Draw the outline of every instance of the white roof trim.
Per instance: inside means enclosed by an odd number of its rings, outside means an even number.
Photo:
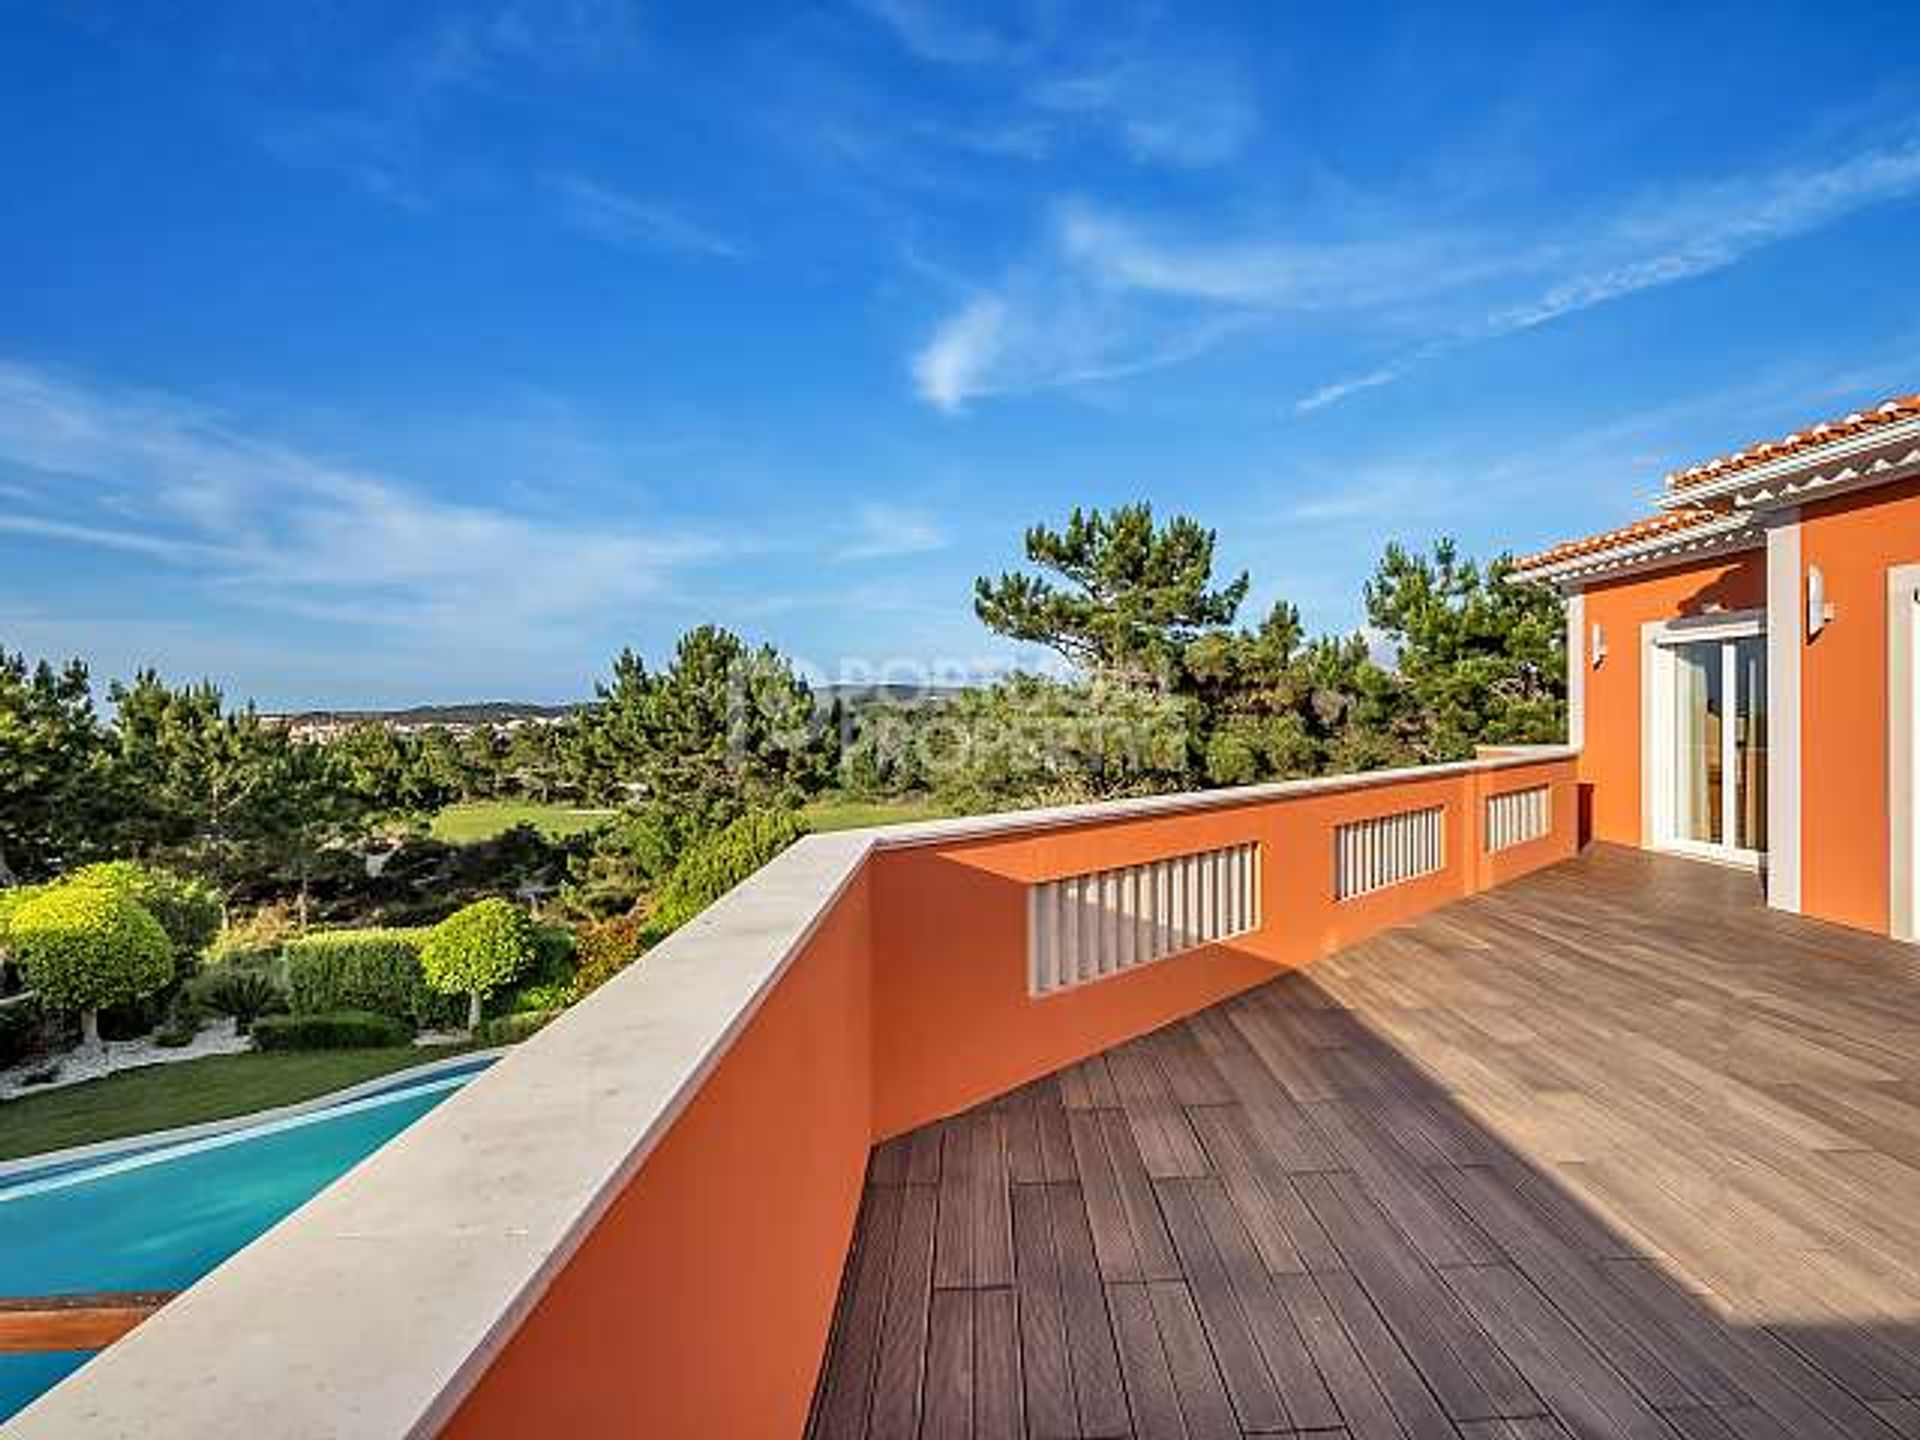
[[[1563,560],[1515,572],[1511,579],[1518,583],[1547,581],[1561,585],[1659,568],[1717,554],[1762,547],[1766,541],[1764,529],[1749,512],[1736,511],[1716,520],[1675,531],[1659,532],[1641,540],[1611,548],[1570,556]]]
[[[1655,501],[1659,508],[1670,510],[1690,507],[1706,500],[1756,493],[1771,493],[1779,487],[1795,488],[1795,476],[1887,449],[1907,452],[1920,445],[1920,416],[1878,427],[1756,465],[1733,470],[1719,478],[1690,483],[1662,492]],[[1798,488],[1806,488],[1805,480],[1798,482]]]
[[[1809,498],[1817,498],[1911,478],[1920,474],[1920,443],[1911,448],[1795,478],[1788,478],[1773,485],[1737,492],[1736,505],[1758,511],[1798,504]]]

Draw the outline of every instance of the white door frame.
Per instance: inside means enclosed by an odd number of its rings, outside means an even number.
[[[1891,567],[1887,574],[1889,793],[1890,932],[1897,940],[1920,941],[1920,762],[1920,715],[1916,715],[1916,673],[1920,668],[1920,563]]]
[[[1767,516],[1768,815],[1767,895],[1769,906],[1794,913],[1801,910],[1802,837],[1801,688],[1804,635],[1803,573],[1801,563],[1801,538],[1797,508],[1790,507]]]
[[[1738,797],[1735,653],[1730,646],[1722,650],[1723,723],[1722,728],[1722,832],[1728,843],[1717,845],[1675,836],[1674,809],[1676,766],[1674,731],[1676,645],[1692,642],[1712,642],[1765,636],[1766,611],[1756,609],[1653,622],[1643,625],[1643,808],[1649,847],[1672,853],[1757,869],[1765,862],[1763,852],[1736,847]]]

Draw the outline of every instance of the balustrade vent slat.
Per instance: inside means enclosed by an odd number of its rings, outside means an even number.
[[[1552,830],[1551,787],[1543,785],[1489,796],[1486,803],[1486,849],[1491,854],[1544,837]]]
[[[1029,982],[1032,995],[1046,995],[1139,967],[1205,945],[1248,933],[1260,927],[1259,844],[1251,843],[1043,882],[1029,887]]]
[[[1444,807],[1436,806],[1358,820],[1335,828],[1335,899],[1350,899],[1444,869]]]

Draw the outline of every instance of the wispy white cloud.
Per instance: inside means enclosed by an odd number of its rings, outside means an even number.
[[[1001,292],[978,297],[941,322],[912,357],[911,368],[919,395],[948,414],[962,414],[973,401],[993,396],[1099,386],[1191,360],[1259,319],[1251,310],[1220,308],[1198,313],[1132,303],[1128,297],[1083,284],[1054,287],[1043,273],[1014,278]]]
[[[432,209],[451,191],[498,186],[506,166],[448,146],[448,115],[475,96],[514,96],[625,62],[643,48],[638,12],[628,0],[492,0],[397,16],[377,43],[323,7],[293,45],[274,26],[270,38],[256,37],[225,73],[250,76],[260,87],[252,136],[271,156],[292,167],[340,175],[380,201],[415,212]],[[318,75],[326,83],[308,89]]]
[[[1403,337],[1404,349],[1390,359],[1314,388],[1292,403],[1296,413],[1312,413],[1389,384],[1459,348],[1528,330],[1639,293],[1721,271],[1770,246],[1805,235],[1872,207],[1920,196],[1920,140],[1861,149],[1821,165],[1782,168],[1634,198],[1611,211],[1516,236],[1456,224],[1427,228],[1400,218],[1333,239],[1285,230],[1246,234],[1195,233],[1190,222],[1145,221],[1074,200],[1057,206],[1038,253],[942,322],[911,361],[923,398],[949,412],[974,398],[1122,374],[1202,353],[1231,334],[1329,316],[1367,327],[1376,350],[1382,338]]]
[[[537,645],[557,627],[596,621],[654,603],[685,570],[739,553],[741,546],[706,535],[550,516],[443,498],[383,475],[350,467],[235,426],[215,410],[176,397],[95,387],[24,365],[0,361],[0,470],[32,499],[9,508],[0,530],[55,542],[136,553],[173,565],[227,600],[328,622],[380,628],[428,644]]]
[[[639,48],[642,34],[637,9],[626,0],[506,0],[502,3],[458,7],[442,18],[420,44],[415,62],[417,76],[423,84],[494,83],[502,67],[531,64],[551,69],[577,70],[595,67],[626,57]]]
[[[169,538],[112,526],[79,524],[30,514],[0,512],[0,532],[132,553],[181,564],[221,557],[218,549],[189,540]],[[22,487],[20,495],[30,494]]]
[[[1310,413],[1334,404],[1354,394],[1394,383],[1401,376],[1398,368],[1389,367],[1375,370],[1323,385],[1298,400],[1294,409],[1300,413]]]
[[[433,208],[432,188],[426,181],[420,146],[413,126],[397,115],[369,112],[315,112],[273,117],[259,126],[257,141],[273,158],[290,167],[340,176],[375,199],[404,210],[420,212]]]
[[[1492,315],[1489,328],[1497,333],[1535,326],[1642,291],[1705,275],[1737,263],[1756,250],[1824,227],[1860,210],[1920,194],[1920,141],[1854,154],[1822,168],[1794,168],[1652,199],[1619,216],[1596,248],[1622,251],[1620,259],[1571,275],[1532,300]]]
[[[546,185],[557,196],[563,221],[581,232],[606,243],[625,248],[661,249],[710,258],[737,259],[743,253],[735,243],[692,221],[669,206],[625,193],[575,173],[549,176]]]
[[[1047,15],[1039,10],[1029,17],[1035,24],[1033,29],[995,26],[975,11],[969,11],[933,0],[861,0],[860,7],[890,30],[901,45],[918,58],[939,64],[964,65],[1025,63],[1047,37]]]
[[[856,534],[835,552],[838,560],[861,561],[896,558],[928,553],[944,548],[948,542],[948,535],[931,517],[919,512],[880,502],[870,502],[859,507],[856,513]]]
[[[1258,129],[1259,112],[1237,68],[1217,60],[1193,57],[1174,59],[1134,52],[1097,70],[1067,73],[1038,81],[1029,92],[1031,102],[1042,110],[1111,128],[1134,158],[1188,169],[1221,164],[1237,155]]]
[[[1006,303],[994,297],[973,300],[940,324],[923,348],[915,355],[912,366],[916,387],[924,400],[947,413],[959,413],[971,399],[988,392],[987,379],[999,356],[1007,313]]]
[[[1487,279],[1495,265],[1462,238],[1433,234],[1374,239],[1315,241],[1261,237],[1224,240],[1215,235],[1200,239],[1174,235],[1077,201],[1058,207],[1054,235],[1061,258],[1107,288],[1199,302],[1274,310],[1351,310],[1386,305]]]
[[[1191,35],[1145,10],[1131,15],[1105,4],[1076,8],[1049,0],[1015,7],[990,23],[974,8],[933,0],[863,0],[861,8],[886,27],[905,50],[926,63],[994,72],[999,84],[992,102],[1002,114],[994,124],[960,127],[950,132],[961,145],[982,136],[1016,140],[1019,153],[1033,158],[1079,133],[1111,142],[1137,161],[1181,168],[1213,167],[1237,156],[1259,128],[1260,114],[1245,74],[1232,56],[1194,44]]]
[[[1296,503],[1287,512],[1287,519],[1305,523],[1330,523],[1373,519],[1403,511],[1420,489],[1419,477],[1395,468],[1384,474],[1373,472],[1350,478],[1329,488],[1317,490],[1306,499]]]

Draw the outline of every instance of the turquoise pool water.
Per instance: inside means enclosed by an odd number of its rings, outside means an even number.
[[[374,1094],[272,1124],[157,1149],[132,1141],[127,1149],[80,1166],[52,1166],[0,1181],[0,1295],[183,1288],[213,1269],[431,1109],[485,1066],[480,1062],[411,1082],[401,1078]],[[90,1358],[89,1353],[0,1355],[0,1422]]]

